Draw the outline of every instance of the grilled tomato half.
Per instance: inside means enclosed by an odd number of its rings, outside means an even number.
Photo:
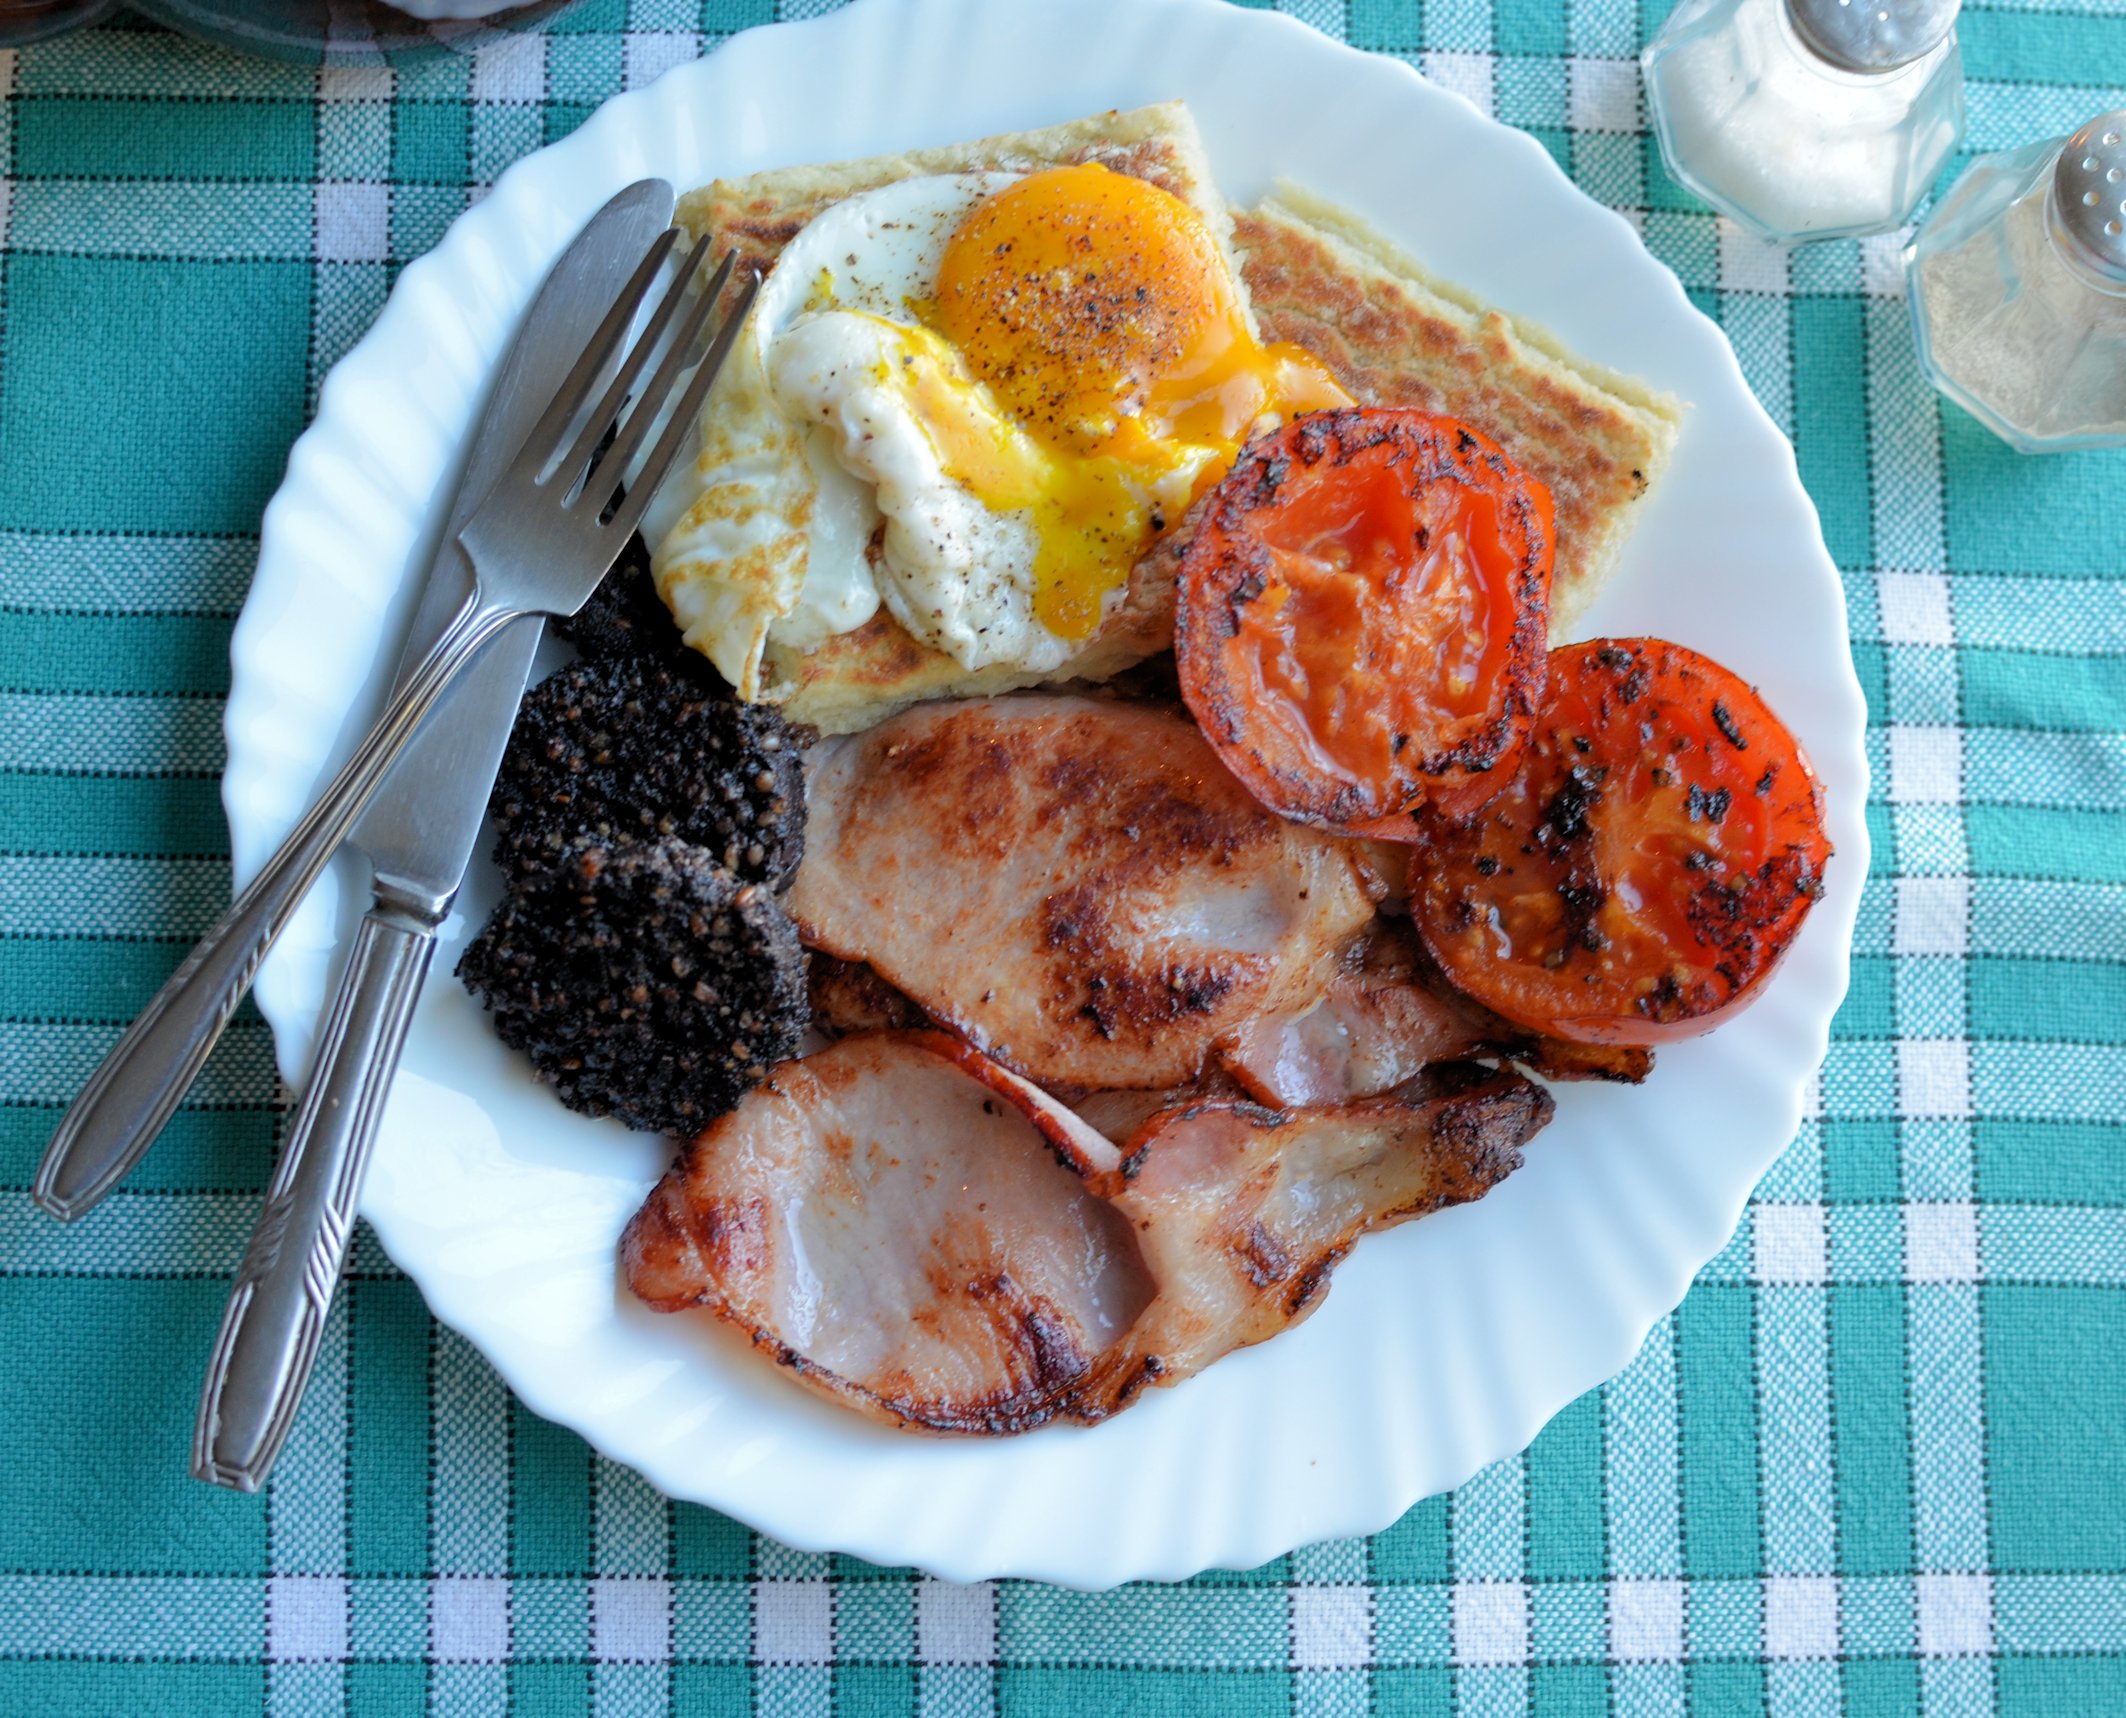
[[[1357,408],[1307,414],[1252,444],[1209,496],[1178,570],[1176,653],[1182,694],[1223,762],[1264,805],[1287,818],[1349,832],[1408,837],[1408,811],[1422,803],[1451,816],[1471,811],[1473,785],[1507,762],[1523,741],[1541,686],[1555,530],[1550,492],[1484,436],[1452,419],[1414,410]]]
[[[1820,890],[1829,853],[1817,780],[1797,741],[1746,682],[1701,654],[1662,640],[1617,638],[1551,651],[1544,695],[1517,767],[1471,821],[1427,820],[1412,868],[1411,912],[1430,951],[1455,985],[1509,1020],[1551,1036],[1588,1043],[1645,1045],[1701,1033],[1752,998],[1792,941]]]

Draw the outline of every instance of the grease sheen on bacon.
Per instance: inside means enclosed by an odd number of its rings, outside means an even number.
[[[1345,952],[1344,965],[1318,1000],[1305,1010],[1253,1019],[1218,1047],[1224,1070],[1256,1101],[1275,1107],[1318,1106],[1373,1096],[1407,1082],[1433,1064],[1486,1053],[1486,1035],[1475,1011],[1417,979],[1409,933],[1383,918]]]
[[[692,1144],[627,1226],[621,1252],[630,1289],[661,1312],[698,1306],[737,1328],[810,1387],[876,1419],[938,1431],[1001,1433],[1029,1429],[1055,1416],[1151,1298],[1127,1220],[1086,1186],[1119,1175],[1116,1149],[1053,1100],[943,1033],[857,1035],[784,1065]]]
[[[1307,1006],[1327,987],[1340,946],[1370,918],[1369,876],[1353,846],[1274,817],[1231,777],[1187,718],[1155,707],[1083,698],[1035,695],[917,707],[866,733],[823,742],[810,757],[808,850],[788,903],[809,945],[863,963],[941,1022],[1034,1080],[1090,1088],[1163,1088],[1192,1080],[1217,1040],[1258,1015]]]

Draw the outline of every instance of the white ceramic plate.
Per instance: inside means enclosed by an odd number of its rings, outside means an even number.
[[[1728,345],[1624,222],[1575,191],[1541,148],[1393,62],[1347,49],[1289,20],[1208,0],[866,0],[824,19],[756,30],[604,107],[565,141],[520,162],[404,276],[371,333],[333,374],[264,521],[259,573],[235,637],[225,797],[241,876],[283,836],[378,695],[467,425],[506,338],[550,261],[605,197],[644,174],[692,186],[714,175],[956,140],[1176,96],[1191,102],[1226,194],[1245,202],[1283,173],[1343,201],[1451,278],[1550,326],[1579,352],[1672,389],[1694,405],[1674,463],[1588,631],[1662,634],[1709,652],[1755,680],[1803,738],[1824,778],[1837,853],[1825,897],[1762,1001],[1715,1035],[1663,1051],[1645,1088],[1566,1087],[1524,1170],[1483,1202],[1366,1241],[1309,1323],[1091,1431],[1063,1427],[989,1443],[890,1432],[812,1399],[702,1320],[649,1314],[617,1282],[615,1237],[666,1161],[666,1142],[570,1115],[502,1048],[449,970],[495,896],[483,862],[448,930],[391,1103],[362,1210],[441,1319],[468,1335],[528,1403],[678,1497],[710,1503],[783,1540],[967,1579],[1017,1574],[1088,1586],[1256,1564],[1301,1543],[1368,1532],[1524,1445],[1560,1407],[1619,1369],[1732,1231],[1750,1188],[1794,1132],[1839,999],[1867,860],[1862,698],[1849,662],[1841,590],[1786,442],[1752,399]],[[261,976],[257,992],[291,1079],[301,1070],[360,888],[346,869],[320,887]]]

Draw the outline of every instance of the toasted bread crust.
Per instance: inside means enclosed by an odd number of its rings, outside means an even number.
[[[1234,219],[1245,281],[1265,336],[1310,347],[1363,403],[1413,407],[1461,418],[1488,435],[1551,489],[1558,542],[1551,598],[1551,636],[1565,640],[1613,571],[1642,499],[1667,463],[1684,409],[1673,397],[1570,355],[1546,331],[1490,308],[1438,280],[1352,217],[1289,186]]]

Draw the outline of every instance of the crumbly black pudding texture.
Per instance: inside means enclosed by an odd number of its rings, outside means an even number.
[[[728,691],[646,656],[582,659],[542,681],[524,699],[491,796],[490,813],[500,834],[494,857],[510,876],[522,876],[549,866],[580,836],[653,840],[676,838],[700,848],[738,878],[780,888],[794,875],[803,852],[804,794],[800,734],[770,706],[742,704]]]
[[[712,688],[725,684],[709,660],[688,646],[656,590],[650,569],[650,551],[640,532],[632,533],[618,560],[577,615],[556,623],[556,631],[573,642],[584,657],[602,661],[646,656],[672,667]]]
[[[698,849],[676,840],[616,842],[588,836],[568,844],[545,870],[515,879],[491,920],[461,957],[458,976],[483,999],[505,1044],[522,1051],[569,1108],[647,1130],[690,1136],[735,1105],[776,1062],[795,1054],[809,1017],[804,955],[794,926],[764,885],[739,881]]]

